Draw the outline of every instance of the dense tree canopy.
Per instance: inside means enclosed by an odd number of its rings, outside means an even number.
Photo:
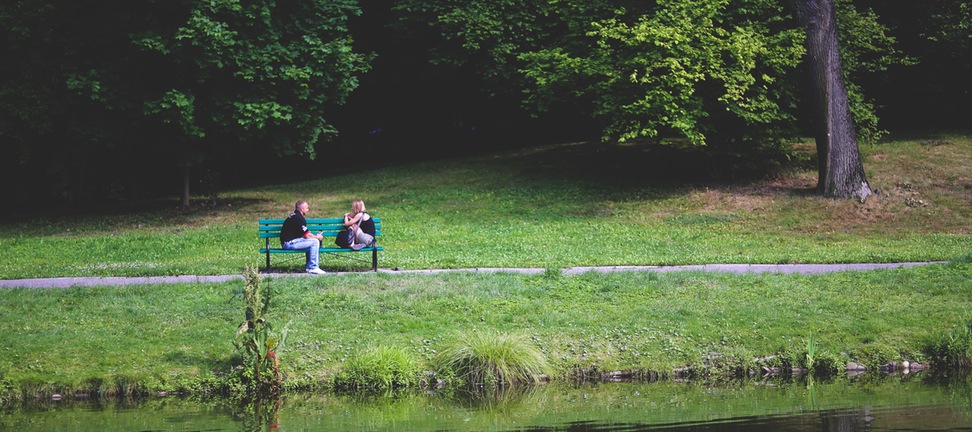
[[[643,137],[684,139],[693,144],[714,144],[718,147],[771,148],[795,134],[800,104],[804,86],[809,94],[820,94],[817,77],[840,84],[832,88],[844,95],[838,99],[847,115],[817,117],[829,121],[840,118],[851,135],[845,139],[817,143],[830,150],[820,155],[858,154],[853,119],[858,119],[858,129],[871,138],[878,134],[873,106],[862,96],[861,87],[851,84],[852,106],[848,102],[844,80],[864,72],[879,71],[898,60],[892,39],[872,12],[859,12],[847,1],[840,2],[844,37],[848,42],[841,55],[848,58],[848,67],[842,68],[837,60],[821,70],[813,60],[807,68],[814,76],[805,87],[804,58],[817,59],[817,52],[806,53],[804,41],[813,36],[807,23],[821,20],[802,18],[798,26],[779,0],[712,1],[706,0],[665,0],[625,3],[512,0],[464,2],[406,0],[398,4],[404,20],[420,20],[441,28],[443,54],[433,60],[465,64],[487,63],[476,68],[487,82],[500,79],[509,86],[514,67],[524,79],[518,85],[527,93],[527,104],[537,109],[580,100],[594,117],[604,120],[603,138],[625,140]],[[823,187],[844,170],[820,175],[821,190],[835,196],[851,196],[841,188]],[[829,11],[822,21],[829,21],[837,15],[832,0],[809,7],[815,12]],[[836,26],[830,26],[832,47],[837,54]],[[811,104],[821,110],[823,100],[812,96]],[[821,157],[821,166],[828,169],[838,166]],[[461,52],[486,54],[478,58]],[[856,167],[863,174],[858,157]]]
[[[422,154],[428,148],[450,151],[545,139],[586,139],[589,133],[609,139],[645,139],[704,144],[714,151],[779,149],[786,138],[809,132],[811,89],[806,78],[805,30],[780,0],[594,0],[583,2],[563,0],[412,0],[376,1],[155,0],[88,2],[13,0],[0,4],[0,49],[6,61],[0,64],[0,171],[12,201],[61,196],[77,203],[99,198],[120,201],[148,195],[171,194],[187,174],[288,171],[297,166],[326,172],[333,164],[304,162],[324,145],[359,150],[379,146],[385,155]],[[836,0],[842,70],[858,137],[876,140],[888,126],[877,123],[880,116],[889,116],[895,127],[962,126],[969,114],[972,8],[967,2],[936,0],[909,3],[874,0]]]
[[[3,141],[20,143],[11,159],[61,181],[52,187],[77,200],[121,188],[131,194],[149,177],[163,173],[145,166],[188,170],[210,160],[229,163],[231,154],[314,154],[314,145],[337,134],[325,113],[342,104],[357,85],[356,77],[367,70],[366,56],[353,52],[347,29],[348,17],[358,12],[355,1],[311,0],[290,2],[223,0],[158,0],[95,2],[18,0],[3,7],[5,58],[10,59],[2,69]],[[91,180],[77,184],[78,172]],[[104,173],[106,158],[112,171]]]
[[[804,53],[803,30],[778,0],[717,1],[665,0],[650,2],[582,2],[523,0],[453,2],[446,0],[405,0],[397,3],[400,19],[414,28],[426,24],[440,30],[440,40],[431,40],[432,61],[470,66],[493,88],[517,88],[526,92],[528,105],[540,110],[566,103],[587,102],[591,113],[605,121],[604,136],[621,139],[674,133],[701,144],[712,134],[721,135],[719,140],[764,140],[792,134],[803,75],[797,72]],[[894,48],[894,40],[872,12],[858,10],[848,1],[840,1],[842,46],[856,117],[862,120],[859,128],[870,138],[877,130],[873,107],[854,83],[865,73],[880,71],[903,59]]]

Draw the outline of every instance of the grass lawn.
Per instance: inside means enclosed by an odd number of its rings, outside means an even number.
[[[275,292],[270,317],[277,330],[287,329],[289,337],[281,356],[281,367],[290,385],[326,386],[350,357],[378,346],[406,350],[427,370],[437,350],[473,331],[491,331],[527,337],[542,351],[560,379],[584,371],[641,370],[667,374],[685,365],[701,372],[803,364],[811,333],[817,344],[816,358],[842,365],[853,360],[872,368],[890,361],[928,362],[923,350],[927,343],[972,319],[972,263],[904,269],[810,275],[678,273],[588,273],[584,275],[451,273],[420,275],[369,273],[269,280]],[[231,300],[243,282],[232,283],[50,289],[7,289],[0,298],[0,335],[0,384],[27,394],[84,390],[121,393],[136,385],[145,390],[190,390],[201,381],[228,373],[239,361],[231,341],[244,315],[242,299]]]
[[[668,161],[655,149],[638,144],[572,143],[466,158],[404,165],[311,181],[224,192],[216,206],[185,214],[176,210],[175,200],[160,203],[164,210],[51,219],[0,225],[0,247],[6,254],[0,265],[0,279],[69,276],[126,276],[239,273],[244,266],[262,264],[255,221],[262,217],[284,217],[299,198],[311,201],[313,216],[338,216],[348,209],[353,198],[364,198],[371,212],[385,220],[380,267],[410,269],[483,267],[521,267],[552,268],[601,265],[662,265],[716,263],[826,263],[948,260],[972,252],[972,137],[959,135],[878,144],[862,148],[869,180],[878,193],[863,204],[814,196],[815,169],[806,163],[769,179],[723,183],[696,182],[664,168]],[[369,264],[325,256],[322,266],[329,269],[367,268]],[[284,265],[299,270],[300,262]]]
[[[314,216],[339,216],[359,196],[384,223],[382,268],[539,267],[729,263],[810,263],[954,260],[952,264],[906,269],[820,275],[737,275],[687,272],[560,275],[556,272],[531,275],[463,273],[430,275],[368,273],[271,280],[277,294],[270,314],[279,329],[287,328],[290,337],[280,360],[289,383],[325,384],[352,355],[374,346],[401,347],[425,363],[446,343],[474,330],[493,330],[530,337],[564,377],[580,370],[649,370],[667,373],[678,367],[729,369],[801,361],[812,333],[818,346],[818,358],[837,362],[856,361],[872,367],[891,360],[927,361],[922,349],[941,333],[965,325],[972,296],[972,236],[972,137],[946,136],[863,147],[869,179],[879,192],[864,204],[813,197],[814,169],[804,166],[760,181],[725,183],[678,181],[657,172],[665,162],[644,146],[576,143],[435,162],[405,165],[305,182],[225,192],[217,206],[185,214],[169,209],[16,223],[0,226],[0,278],[196,274],[234,274],[262,263],[256,231],[257,218],[285,215],[297,199],[309,199]],[[0,389],[44,392],[89,389],[108,393],[137,385],[144,389],[186,389],[232,369],[237,360],[230,341],[243,318],[241,301],[231,299],[242,283],[2,290],[0,299]],[[325,269],[368,268],[368,264],[328,260]],[[347,184],[365,185],[348,192]]]

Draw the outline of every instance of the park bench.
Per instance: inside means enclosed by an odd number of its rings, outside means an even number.
[[[372,271],[378,271],[378,252],[384,249],[377,244],[378,237],[382,235],[381,218],[373,218],[376,230],[375,245],[357,250],[339,247],[333,242],[340,230],[345,229],[343,218],[306,218],[307,228],[314,233],[322,232],[323,240],[319,251],[322,257],[326,254],[354,253],[361,252],[372,252]],[[279,236],[285,219],[259,219],[259,238],[265,239],[265,245],[259,252],[266,255],[266,271],[269,272],[271,267],[271,254],[300,254],[303,259],[309,249],[283,249],[280,245]]]

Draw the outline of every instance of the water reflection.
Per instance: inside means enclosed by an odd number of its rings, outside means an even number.
[[[269,401],[265,400],[242,403],[165,398],[107,403],[84,401],[45,402],[42,406],[20,407],[0,412],[0,430],[135,430],[286,431],[325,430],[467,430],[514,431],[739,431],[882,431],[913,430],[972,431],[972,395],[968,378],[940,381],[910,377],[870,377],[818,382],[776,380],[702,384],[661,382],[647,384],[609,383],[590,385],[548,385],[495,393],[454,391],[365,394],[305,394]]]
[[[259,398],[243,402],[238,412],[234,413],[235,417],[242,418],[242,430],[248,432],[253,432],[274,431],[280,428],[279,412],[283,404],[283,399],[278,397],[267,399],[263,399]]]

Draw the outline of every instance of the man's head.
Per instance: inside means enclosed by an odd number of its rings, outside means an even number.
[[[305,215],[308,213],[309,209],[309,205],[306,201],[302,200],[296,202],[295,207],[295,212],[297,212],[301,214],[301,215]]]

